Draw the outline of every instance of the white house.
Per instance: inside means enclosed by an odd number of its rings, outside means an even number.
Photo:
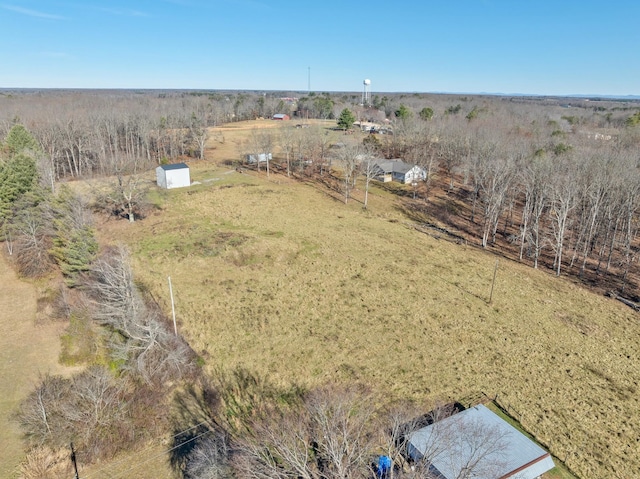
[[[483,405],[478,405],[431,424],[411,434],[409,439],[408,454],[415,461],[428,465],[432,475],[440,479],[455,479],[461,477],[493,479],[536,479],[555,466],[550,454],[496,414]]]
[[[191,183],[189,167],[184,163],[177,163],[175,164],[170,164],[158,166],[156,169],[157,185],[163,188],[168,189],[190,186]]]
[[[383,160],[376,160],[376,165],[380,172],[376,175],[376,179],[385,182],[392,181],[396,181],[407,184],[410,184],[415,181],[425,181],[427,174],[425,169],[417,165],[411,165],[399,159]]]
[[[258,163],[263,163],[272,160],[272,153],[260,153],[258,154],[250,154],[246,156],[247,163],[252,164]]]

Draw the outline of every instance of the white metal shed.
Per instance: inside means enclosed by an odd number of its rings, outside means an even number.
[[[166,189],[176,188],[190,186],[191,183],[189,167],[184,163],[177,163],[175,164],[161,165],[156,168],[157,184],[159,186]]]
[[[461,477],[496,479],[536,479],[555,466],[550,454],[511,425],[483,405],[479,405],[436,422],[411,434],[408,446],[408,453],[414,461],[428,461],[432,474],[440,479],[455,479]]]
[[[247,163],[251,164],[262,163],[273,160],[272,159],[272,153],[261,153],[257,154],[248,154],[246,157]]]

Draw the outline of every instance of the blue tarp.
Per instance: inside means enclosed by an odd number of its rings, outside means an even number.
[[[379,456],[378,460],[377,471],[377,478],[387,478],[391,471],[392,465],[391,457],[382,455],[384,456]]]

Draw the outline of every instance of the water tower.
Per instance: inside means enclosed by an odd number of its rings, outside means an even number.
[[[363,106],[369,106],[371,101],[371,97],[370,90],[371,80],[367,79],[366,78],[363,82],[364,88],[363,92],[362,101]]]

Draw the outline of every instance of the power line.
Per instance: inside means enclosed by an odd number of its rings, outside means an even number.
[[[110,463],[88,475],[84,476],[84,479],[89,479],[93,477],[96,477],[103,472],[131,459],[128,456],[127,458],[121,459],[115,462]],[[208,423],[208,421],[203,421],[182,431],[177,433],[170,437],[175,438],[191,430],[201,426]],[[150,449],[157,444],[154,442],[137,453],[140,454]],[[167,453],[174,449],[173,448],[161,453],[163,454]],[[161,438],[155,438],[156,441]],[[179,444],[176,448],[181,446]],[[186,441],[185,444],[190,441]]]

